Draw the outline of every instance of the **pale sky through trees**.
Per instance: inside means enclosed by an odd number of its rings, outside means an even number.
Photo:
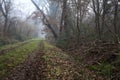
[[[13,15],[16,16],[18,16],[24,18],[29,15],[34,11],[36,10],[36,8],[31,1],[32,0],[14,0],[13,7],[13,13],[14,11]],[[45,7],[45,4],[47,4],[47,1],[46,0],[42,1],[44,0],[35,0],[36,2],[39,6],[39,7],[43,8],[41,7]],[[46,12],[46,11],[45,10],[45,12]]]
[[[30,15],[33,11],[35,11],[36,8],[34,7],[34,5],[32,4],[31,0],[14,0],[14,4],[13,6],[15,11],[15,15],[16,15],[16,12],[17,12],[17,16],[21,16],[22,15],[22,17],[26,17],[27,15]],[[17,11],[16,11],[17,10]],[[18,11],[19,11],[19,12]],[[19,13],[19,14],[18,14]]]
[[[26,19],[26,17],[30,16],[35,10],[36,12],[36,8],[31,1],[32,0],[14,0],[13,7],[13,11],[15,12],[11,14],[14,16],[19,17],[22,19]],[[43,33],[42,29],[43,31],[43,26],[40,22],[38,25],[34,25],[40,28],[38,29],[40,30],[38,35],[39,37],[43,37],[45,36],[41,33]],[[40,3],[40,0],[39,1],[39,5],[42,6],[43,6],[43,2],[45,1],[41,1]],[[36,1],[37,1],[38,0],[36,0]]]

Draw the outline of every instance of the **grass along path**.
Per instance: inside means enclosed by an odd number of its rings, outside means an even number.
[[[20,42],[12,44],[7,45],[0,47],[0,55],[6,54],[8,52],[15,49],[16,48],[20,47],[32,41],[33,40],[27,40],[29,41]]]
[[[33,40],[29,42],[29,43],[17,48],[15,48],[15,49],[8,52],[4,55],[1,55],[0,58],[0,79],[1,79],[5,76],[9,74],[9,70],[10,70],[14,67],[21,63],[23,63],[29,54],[35,51],[38,45],[39,41],[40,40]]]

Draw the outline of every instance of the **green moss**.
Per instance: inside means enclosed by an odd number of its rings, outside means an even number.
[[[1,50],[12,48],[16,47],[23,44],[28,43],[34,40],[38,40],[36,39],[30,39],[32,40],[28,40],[23,42],[19,42],[12,44],[5,45],[0,47],[0,51]]]

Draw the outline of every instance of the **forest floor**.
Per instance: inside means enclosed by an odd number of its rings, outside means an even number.
[[[44,41],[36,40],[32,40],[30,41],[29,41],[17,44],[18,45],[16,46],[20,45],[19,47],[15,47],[16,45],[14,47],[12,46],[14,49],[10,49],[11,48],[10,47],[5,48],[4,50],[7,50],[7,48],[10,50],[1,55],[0,56],[0,80],[120,80],[118,79],[111,79],[110,77],[111,73],[110,71],[113,67],[112,65],[103,63],[105,64],[99,62],[99,59],[94,59],[101,54],[97,55],[99,54],[93,56],[93,54],[99,49],[93,49],[96,47],[89,47],[81,46],[81,48],[72,50],[63,51],[60,49]],[[91,58],[87,53],[93,53],[91,54],[90,54]],[[116,45],[115,48],[112,48],[116,50]],[[105,58],[100,57],[98,57],[103,59]],[[106,59],[105,55],[101,55],[104,56]],[[107,56],[109,57],[108,54]],[[99,48],[98,46],[97,48]],[[86,61],[85,59],[86,57]],[[113,59],[112,57],[111,59]],[[113,58],[113,55],[112,56]],[[82,57],[84,58],[81,58]],[[119,77],[119,74],[118,75]]]

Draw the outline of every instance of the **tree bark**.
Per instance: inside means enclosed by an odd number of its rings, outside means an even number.
[[[115,39],[115,43],[118,43],[119,42],[119,38],[118,33],[119,33],[117,29],[117,25],[118,15],[118,0],[115,0],[114,3],[115,6],[114,11],[115,9],[114,14],[114,24],[113,22],[114,26],[114,31],[116,36]]]
[[[65,19],[67,15],[66,9],[67,11],[66,7],[67,9],[67,0],[63,0],[63,6],[61,19],[60,26],[60,34],[62,33],[63,27],[65,28],[66,26],[67,28]]]

